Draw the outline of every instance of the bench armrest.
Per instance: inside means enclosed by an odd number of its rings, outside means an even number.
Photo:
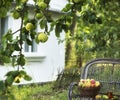
[[[73,87],[74,89],[76,85],[77,88],[78,84],[77,82],[72,82],[69,87],[68,92],[68,100],[72,100],[73,96],[74,98],[80,96],[78,94],[74,94],[73,91],[74,90]]]

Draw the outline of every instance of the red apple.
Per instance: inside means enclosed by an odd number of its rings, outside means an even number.
[[[91,79],[91,84],[95,84],[97,82],[93,79]]]

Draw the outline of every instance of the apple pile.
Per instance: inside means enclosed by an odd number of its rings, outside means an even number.
[[[99,87],[100,86],[100,82],[95,80],[96,79],[81,79],[78,84],[79,87],[86,88],[95,87]]]

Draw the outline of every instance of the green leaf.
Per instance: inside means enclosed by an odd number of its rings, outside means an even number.
[[[28,75],[25,75],[24,78],[26,81],[31,81],[32,79],[33,78]]]
[[[20,51],[20,48],[18,43],[16,43],[14,44],[14,48],[16,51]]]
[[[62,11],[67,12],[71,9],[72,5],[70,4],[66,4],[66,5],[62,10]]]
[[[38,36],[35,37],[35,41],[38,45],[40,41],[38,40]]]
[[[6,17],[8,9],[7,9],[4,7],[0,7],[0,17]]]
[[[44,29],[47,24],[47,20],[46,19],[42,19],[39,24],[40,24],[40,28],[43,29]]]
[[[56,37],[60,37],[60,34],[62,31],[61,23],[57,23],[55,29],[55,33]]]
[[[11,86],[14,80],[14,78],[11,74],[9,77],[8,75],[5,81],[5,83],[7,86]]]
[[[1,79],[0,82],[0,92],[3,92],[5,89],[5,85],[3,81]]]
[[[22,55],[21,54],[19,58],[18,56],[17,63],[18,65],[23,66],[25,65],[25,57]]]
[[[63,23],[62,28],[67,34],[68,30],[68,25],[64,24]]]
[[[32,45],[32,41],[30,39],[26,38],[26,41],[28,45]]]
[[[18,70],[17,71],[13,71],[12,74],[12,75],[14,78],[20,74]]]
[[[4,75],[8,77],[9,76],[13,76],[14,78],[19,75],[19,71],[10,71],[8,72]]]
[[[31,39],[35,39],[35,35],[38,33],[35,32],[31,32],[30,35]]]
[[[54,22],[53,21],[50,25],[50,29],[49,32],[53,31],[54,27],[56,23]]]
[[[4,57],[2,58],[4,63],[10,63],[11,59],[10,61],[10,57],[6,56],[2,56]]]
[[[13,38],[12,31],[10,29],[7,33],[6,35],[5,33],[5,39],[6,37],[7,41],[10,41],[11,42]]]
[[[48,27],[46,23],[45,30],[47,33],[48,31]]]
[[[50,0],[44,0],[45,3],[48,4],[50,3]]]
[[[25,76],[26,74],[26,72],[22,70],[20,71],[20,75]]]
[[[13,71],[10,71],[6,73],[5,76],[8,76],[12,75]]]

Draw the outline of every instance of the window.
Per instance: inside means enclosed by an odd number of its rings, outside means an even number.
[[[6,33],[8,29],[8,17],[4,17],[6,18],[0,18],[0,38],[2,38],[2,35]]]
[[[37,52],[37,46],[34,39],[32,42],[32,45],[28,45],[26,42],[24,46],[24,51],[27,52]]]

